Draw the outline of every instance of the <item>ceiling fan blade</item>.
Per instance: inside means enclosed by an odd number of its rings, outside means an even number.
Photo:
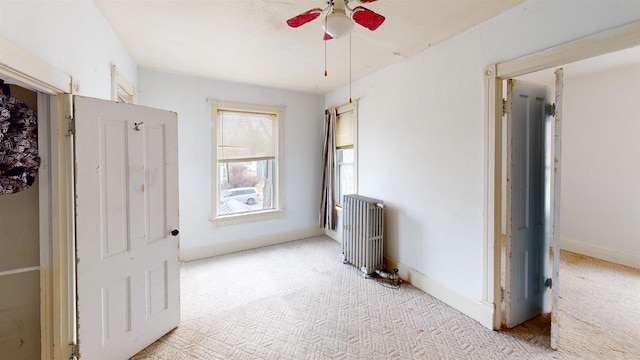
[[[355,22],[364,27],[372,31],[376,30],[385,20],[385,17],[370,10],[363,7],[359,6],[354,8],[352,17]]]
[[[309,22],[319,17],[323,10],[319,8],[315,8],[308,11],[298,15],[288,20],[287,19],[287,24],[291,27],[296,28]]]
[[[325,33],[323,39],[323,40],[327,41],[325,40],[330,40],[334,38],[330,35],[331,34]]]

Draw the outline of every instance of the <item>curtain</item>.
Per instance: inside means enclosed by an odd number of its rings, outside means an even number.
[[[325,117],[323,157],[322,191],[319,223],[319,227],[334,230],[336,229],[336,220],[337,216],[335,208],[334,198],[335,190],[335,137],[336,132],[335,128],[336,124],[336,108],[333,108],[325,110]]]

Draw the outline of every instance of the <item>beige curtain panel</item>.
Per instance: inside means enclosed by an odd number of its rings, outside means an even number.
[[[323,158],[323,166],[322,185],[321,202],[319,222],[319,226],[323,228],[334,230],[336,229],[336,220],[337,216],[334,203],[335,185],[334,171],[336,166],[335,161],[335,156],[336,120],[336,109],[333,108],[325,110],[325,126],[324,135]]]

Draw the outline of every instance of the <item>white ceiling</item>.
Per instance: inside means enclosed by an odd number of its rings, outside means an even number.
[[[286,26],[286,20],[312,8],[324,7],[324,0],[176,0],[172,1],[110,0],[94,0],[135,62],[141,67],[205,77],[322,94],[327,93],[349,83],[349,37],[327,41],[327,64],[328,76],[324,78],[324,44],[320,18],[295,29]],[[356,25],[352,34],[352,79],[357,79],[422,51],[493,17],[525,0],[380,0],[363,6],[387,17],[385,23],[374,32]]]

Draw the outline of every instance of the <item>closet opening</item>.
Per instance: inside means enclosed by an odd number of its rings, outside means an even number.
[[[0,292],[0,315],[0,353],[8,359],[36,359],[48,352],[43,350],[49,347],[47,334],[51,334],[52,325],[51,290],[51,200],[51,178],[49,164],[50,95],[38,92],[11,78],[1,77],[0,82]]]

